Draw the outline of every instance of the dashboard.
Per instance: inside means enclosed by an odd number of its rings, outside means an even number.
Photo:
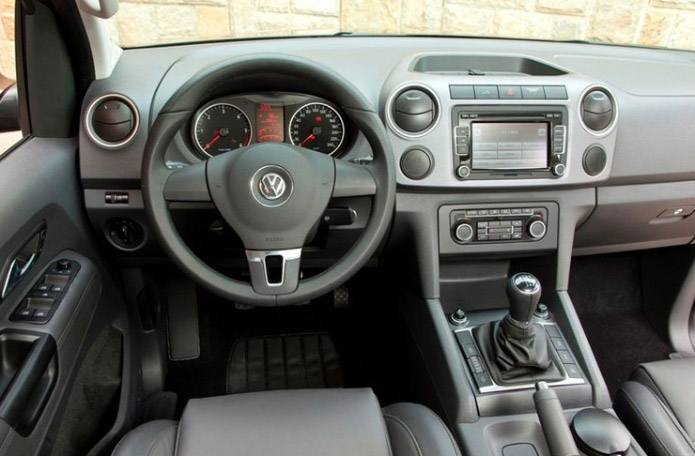
[[[286,143],[334,156],[340,156],[349,146],[353,137],[352,130],[348,129],[339,107],[327,100],[302,94],[282,93],[262,93],[258,94],[246,94],[217,98],[206,103],[197,110],[192,118],[190,140],[193,146],[200,157],[206,159],[219,154],[255,143],[270,142]]]
[[[109,220],[124,216],[148,232],[139,192],[141,167],[149,129],[169,99],[199,71],[238,57],[282,54],[305,58],[348,79],[382,118],[397,170],[398,193],[393,235],[415,231],[417,254],[436,270],[436,257],[553,252],[597,253],[693,243],[695,231],[695,162],[692,148],[695,131],[688,126],[695,117],[695,82],[689,76],[695,69],[693,53],[612,46],[514,40],[414,37],[330,37],[253,40],[125,50],[111,77],[93,83],[86,96],[80,135],[80,169],[88,214],[99,231],[108,232]],[[329,89],[302,78],[286,79],[270,76],[247,81],[222,81],[216,93],[201,94],[185,127],[179,132],[166,156],[172,167],[180,167],[247,144],[270,141],[311,148],[341,160],[369,164],[371,150],[363,135],[352,123],[346,109],[334,100]],[[116,103],[132,115],[104,118],[99,111],[103,103]],[[330,227],[330,233],[345,233],[362,225],[354,225]],[[97,130],[111,138],[111,142],[98,139]]]

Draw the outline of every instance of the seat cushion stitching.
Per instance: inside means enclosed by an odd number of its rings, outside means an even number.
[[[451,443],[455,453],[457,456],[461,456],[461,454],[458,448],[458,446],[452,434],[449,429],[439,415],[433,412],[432,412],[436,420],[438,420],[440,424],[441,424]]]
[[[641,367],[642,370],[658,391],[653,391],[649,386],[645,385],[652,392],[659,403],[666,411],[666,415],[668,416],[669,420],[673,422],[674,426],[681,434],[685,434],[684,439],[688,442],[690,447],[694,446],[689,442],[692,442],[690,434],[681,423],[673,408],[659,386],[658,382],[655,381],[654,377],[650,375],[649,371],[643,367]]]
[[[631,407],[639,416],[642,422],[647,428],[648,432],[652,435],[654,439],[666,454],[671,454],[665,443],[656,431],[651,425],[651,423],[647,420],[645,415],[631,396],[623,391],[618,391],[619,395],[621,392],[625,397],[626,400]]]
[[[159,432],[152,443],[147,452],[147,456],[151,456],[152,452],[156,447],[160,441],[162,437],[162,436],[165,432],[169,431],[170,427],[166,427]]]
[[[396,423],[402,426],[405,430],[407,434],[411,439],[418,455],[423,456],[423,454],[415,437],[413,432],[407,424],[399,418],[392,415],[384,414],[385,418],[393,420]]]

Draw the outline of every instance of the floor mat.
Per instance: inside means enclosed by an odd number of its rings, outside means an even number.
[[[226,393],[236,393],[284,389],[341,387],[343,383],[340,361],[333,342],[327,333],[315,333],[311,334],[289,335],[237,339],[233,345],[228,364]]]
[[[572,265],[569,292],[611,395],[613,396],[621,384],[629,379],[630,374],[637,364],[667,358],[671,350],[670,346],[660,338],[647,319],[643,309],[641,286],[640,263],[638,254],[623,254],[573,258]]]

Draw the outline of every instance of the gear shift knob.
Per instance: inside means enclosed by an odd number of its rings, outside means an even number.
[[[517,273],[509,279],[506,289],[506,293],[509,300],[509,316],[518,323],[530,323],[541,296],[541,286],[539,280],[533,275],[529,273]]]

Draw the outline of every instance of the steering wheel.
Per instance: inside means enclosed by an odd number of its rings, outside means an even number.
[[[286,305],[306,301],[326,293],[348,280],[368,261],[386,235],[394,210],[396,189],[395,164],[381,119],[360,92],[342,76],[310,60],[282,55],[263,55],[225,61],[198,72],[173,95],[156,118],[148,137],[142,168],[142,188],[145,206],[153,230],[164,250],[179,267],[201,286],[226,299],[261,306]],[[171,170],[165,164],[165,153],[176,134],[190,118],[196,107],[214,92],[236,80],[255,76],[308,79],[329,92],[333,99],[364,135],[372,148],[374,159],[369,165],[360,165],[333,158],[321,153],[283,143],[259,143],[225,153],[178,170]],[[214,270],[192,252],[177,232],[167,206],[173,202],[213,202],[223,218],[237,234],[245,247],[250,274],[250,283],[232,279]],[[316,276],[300,280],[301,250],[316,228],[331,198],[372,196],[372,210],[363,232],[348,252],[332,266]]]

